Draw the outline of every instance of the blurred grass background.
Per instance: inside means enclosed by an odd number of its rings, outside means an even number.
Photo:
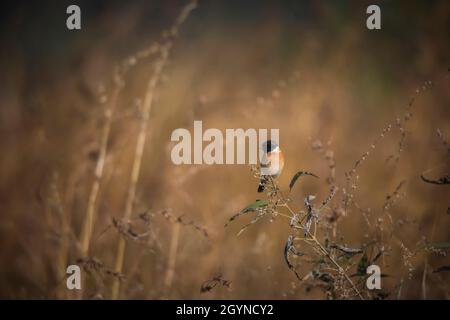
[[[202,120],[204,128],[280,128],[280,140],[287,162],[279,183],[286,188],[292,175],[301,168],[322,176],[320,181],[304,180],[293,196],[299,208],[305,194],[316,194],[322,199],[327,193],[327,165],[311,147],[313,141],[329,142],[336,159],[336,179],[343,186],[344,174],[367,149],[385,125],[402,116],[411,97],[425,81],[440,81],[435,87],[420,94],[413,108],[413,118],[406,124],[407,140],[397,166],[385,159],[397,152],[400,134],[395,126],[359,170],[358,204],[380,214],[385,198],[401,181],[406,179],[405,194],[391,211],[393,217],[417,221],[401,228],[398,237],[412,249],[422,236],[438,241],[449,241],[448,188],[428,185],[419,180],[420,173],[433,167],[430,175],[438,177],[448,172],[448,154],[436,134],[437,127],[449,138],[449,82],[443,79],[449,66],[450,4],[446,1],[379,1],[382,11],[382,30],[370,31],[365,28],[367,1],[202,1],[182,27],[158,90],[150,121],[135,207],[136,213],[167,208],[208,229],[209,239],[188,225],[180,228],[172,283],[166,283],[170,246],[175,225],[158,216],[150,224],[157,240],[151,252],[132,242],[127,247],[124,272],[128,277],[122,287],[122,298],[322,298],[321,292],[304,293],[285,264],[282,250],[290,229],[280,220],[259,222],[237,238],[236,234],[245,219],[223,229],[227,219],[256,198],[256,182],[247,166],[174,166],[170,160],[170,133],[178,127],[192,129],[194,120]],[[111,92],[111,77],[118,62],[155,41],[171,25],[185,2],[181,1],[44,1],[37,2],[17,1],[1,9],[1,54],[0,126],[2,155],[0,159],[0,298],[77,298],[76,294],[63,289],[64,262],[74,263],[79,256],[79,241],[98,153],[104,112],[103,95],[107,102]],[[91,254],[112,269],[119,235],[109,227],[112,218],[123,215],[140,118],[137,104],[142,97],[153,67],[151,59],[141,63],[128,74],[115,111],[104,174],[98,199]],[[360,244],[366,232],[363,217],[355,209],[340,221],[340,230],[347,244]],[[407,281],[401,298],[420,298],[424,262],[418,258],[413,278]],[[448,274],[429,275],[428,298],[448,298]],[[408,271],[394,250],[382,269],[394,277],[386,281],[393,285]],[[82,31],[68,31],[65,26],[67,5],[78,4],[82,11]],[[219,287],[201,295],[201,283],[219,273],[232,282],[232,290]],[[106,276],[103,285],[88,280],[86,298],[96,295],[109,299],[111,278]]]

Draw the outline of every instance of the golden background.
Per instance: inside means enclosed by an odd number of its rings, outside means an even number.
[[[403,279],[402,299],[450,297],[448,272],[433,273],[433,269],[449,263],[447,257],[419,253],[410,259],[414,269],[408,270],[400,243],[413,252],[420,241],[449,242],[449,187],[423,183],[420,174],[436,178],[448,174],[449,149],[438,136],[437,129],[449,140],[449,68],[450,4],[446,1],[382,1],[382,30],[370,31],[365,28],[367,1],[320,2],[316,1],[201,1],[179,29],[157,84],[146,130],[146,140],[132,210],[133,228],[151,232],[143,241],[127,240],[120,297],[127,299],[298,299],[325,298],[318,288],[307,293],[287,266],[282,253],[290,229],[285,220],[264,218],[236,238],[237,231],[251,219],[243,216],[224,229],[227,219],[257,198],[257,182],[247,165],[175,166],[170,159],[172,131],[177,128],[192,129],[194,120],[202,120],[204,128],[279,128],[286,164],[278,183],[287,193],[289,181],[297,170],[314,171],[321,179],[305,178],[292,191],[294,206],[303,209],[303,197],[315,193],[322,200],[328,193],[328,161],[312,147],[319,141],[335,158],[338,193],[330,206],[338,206],[346,180],[344,175],[367,150],[372,152],[358,168],[358,186],[354,193],[360,208],[371,208],[373,223],[381,216],[386,198],[404,180],[399,197],[389,211],[393,218],[404,223],[396,229],[395,239],[385,244],[389,251],[380,266],[390,277],[383,280],[383,287],[397,297],[396,285]],[[15,3],[2,8],[1,33],[0,146],[0,298],[80,298],[80,293],[65,289],[65,268],[82,257],[82,236],[106,124],[110,123],[104,166],[95,203],[94,223],[89,252],[106,269],[113,270],[120,233],[111,222],[124,216],[147,87],[158,61],[158,54],[139,59],[139,52],[172,38],[171,28],[185,1],[104,1],[78,1],[82,14],[82,30],[67,31],[65,9],[70,2]],[[372,231],[354,205],[338,223],[340,242],[357,247],[368,238],[364,236]],[[112,275],[87,276],[82,298],[111,298]],[[111,108],[116,85],[114,78],[116,67],[129,62],[110,122],[104,113]],[[231,289],[219,285],[209,292],[200,293],[201,284],[219,274],[231,282]],[[396,126],[396,118],[402,119],[413,96],[412,117],[403,127]],[[170,208],[171,218],[182,216],[183,225],[165,218],[159,210]],[[371,145],[389,123],[393,126],[372,151]],[[147,227],[137,216],[144,212],[155,213]],[[207,237],[190,222],[207,230]],[[306,274],[309,265],[303,265],[298,270]],[[403,128],[406,135],[399,154]]]

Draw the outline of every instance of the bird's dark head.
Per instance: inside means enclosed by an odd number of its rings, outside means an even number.
[[[278,144],[275,142],[271,140],[266,140],[262,145],[263,151],[267,153],[270,152],[271,152],[277,148],[278,148]]]

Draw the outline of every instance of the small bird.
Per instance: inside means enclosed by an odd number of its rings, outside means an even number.
[[[258,193],[263,192],[268,181],[269,181],[269,177],[277,178],[281,173],[284,166],[284,155],[276,142],[270,140],[266,140],[262,145],[263,150],[264,154],[261,163],[261,178],[258,187]]]

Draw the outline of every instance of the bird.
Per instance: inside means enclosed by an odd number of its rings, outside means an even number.
[[[266,185],[269,180],[269,177],[277,178],[281,173],[283,169],[284,165],[284,156],[278,144],[271,140],[266,140],[262,145],[263,155],[261,163],[261,176],[257,191],[260,193],[264,191]]]

